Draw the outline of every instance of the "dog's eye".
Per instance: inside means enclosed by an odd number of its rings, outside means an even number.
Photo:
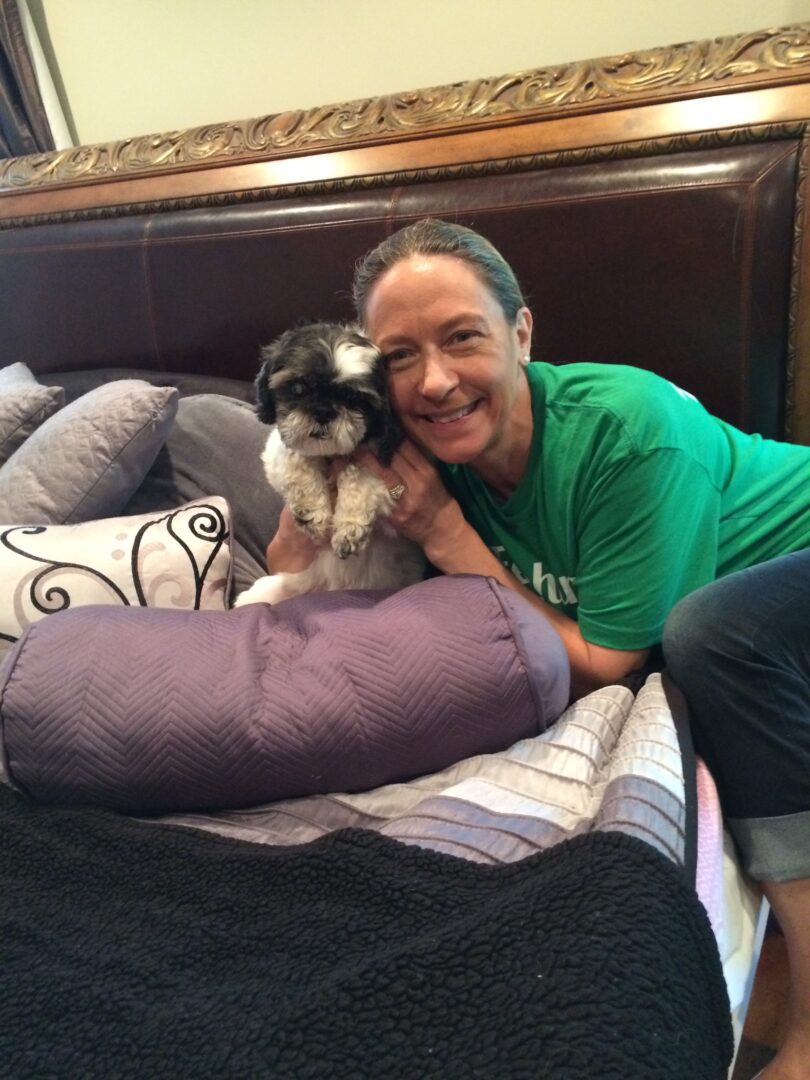
[[[289,392],[295,396],[301,396],[305,393],[306,389],[305,383],[299,380],[295,380],[289,384]]]

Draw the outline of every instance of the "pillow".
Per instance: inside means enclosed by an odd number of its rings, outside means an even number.
[[[55,386],[44,386],[39,383],[24,363],[18,362],[0,370],[0,466],[4,463],[43,422],[65,403],[65,393],[63,388]]]
[[[217,497],[188,504],[169,513],[112,518],[73,525],[0,525],[0,656],[7,651],[25,628],[56,611],[93,604],[168,608],[190,610],[205,609],[226,610],[230,582],[229,511],[226,500]]]
[[[35,798],[58,802],[93,804],[128,812],[202,811],[262,805],[270,800],[368,789],[436,772],[475,754],[494,753],[542,732],[561,716],[569,697],[569,662],[559,635],[529,601],[488,577],[456,574],[421,582],[401,590],[350,590],[305,594],[276,605],[250,604],[227,613],[130,610],[111,607],[73,610],[30,627],[0,669],[0,727],[10,780]],[[520,815],[519,796],[506,811]]]
[[[209,494],[222,495],[228,500],[232,518],[233,589],[236,595],[250,587],[258,577],[266,574],[265,556],[267,545],[276,531],[283,501],[267,481],[260,458],[271,429],[258,419],[254,407],[233,398],[217,394],[186,396],[179,401],[176,418],[170,434],[143,483],[126,507],[126,513],[140,513],[169,508]]]
[[[177,390],[169,387],[155,387],[139,380],[123,380],[101,386],[61,409],[34,432],[0,469],[0,521],[36,524],[76,523],[120,514],[152,464],[169,431],[177,409]]]

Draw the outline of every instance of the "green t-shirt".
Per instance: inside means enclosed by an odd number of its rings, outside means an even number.
[[[464,466],[439,466],[446,485],[459,501],[469,522],[500,559],[523,583],[578,622],[586,641],[618,649],[641,649],[660,642],[665,616],[682,596],[719,576],[810,545],[810,448],[747,435],[710,415],[695,398],[659,376],[632,367],[583,363],[558,367],[535,361],[527,369],[532,401],[534,432],[528,468],[516,491],[501,502],[474,471]]]

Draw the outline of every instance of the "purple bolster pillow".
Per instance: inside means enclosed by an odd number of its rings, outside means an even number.
[[[223,612],[89,606],[51,615],[27,629],[0,669],[0,716],[3,752],[10,781],[36,799],[67,804],[92,804],[136,813],[247,807],[283,798],[366,789],[436,771],[472,755],[498,751],[547,729],[567,707],[570,671],[562,642],[551,626],[526,600],[487,577],[459,575],[431,579],[397,592],[363,591],[310,594],[273,606],[258,604]]]

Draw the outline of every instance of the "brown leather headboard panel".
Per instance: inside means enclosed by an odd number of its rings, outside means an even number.
[[[350,287],[354,260],[403,222],[428,214],[471,224],[491,238],[515,267],[536,317],[535,357],[561,363],[583,360],[637,364],[658,371],[699,396],[712,411],[747,429],[774,436],[782,433],[791,249],[798,151],[797,140],[778,140],[688,152],[328,195],[0,230],[0,274],[5,362],[22,358],[36,372],[122,366],[253,378],[259,346],[300,318],[351,318]]]

